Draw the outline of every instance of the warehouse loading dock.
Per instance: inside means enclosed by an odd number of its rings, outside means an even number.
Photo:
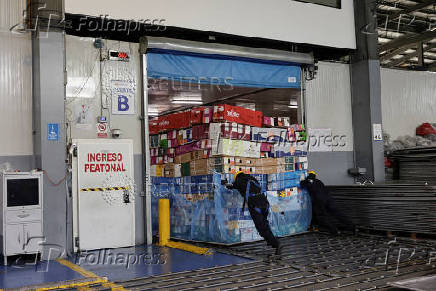
[[[291,124],[291,114],[295,123],[304,118],[301,114],[304,100],[300,89],[309,71],[295,66],[295,61],[305,61],[310,66],[311,56],[300,54],[284,54],[271,50],[258,50],[239,47],[190,42],[183,42],[179,40],[149,38],[142,42],[147,45],[147,53],[143,58],[148,75],[155,78],[147,78],[147,98],[163,95],[171,101],[173,108],[182,103],[199,106],[190,110],[183,106],[178,112],[166,104],[148,104],[154,111],[160,106],[172,112],[152,119],[149,124],[151,152],[152,193],[153,204],[157,205],[157,198],[165,195],[172,199],[172,237],[197,241],[201,240],[222,243],[232,243],[260,239],[247,213],[240,213],[240,201],[227,196],[233,192],[224,194],[219,183],[221,175],[232,181],[231,175],[239,170],[256,176],[264,185],[263,192],[267,190],[267,175],[286,171],[277,169],[277,160],[268,157],[295,156],[302,160],[308,154],[304,134],[304,126]],[[295,224],[294,231],[278,231],[279,225],[273,226],[277,235],[288,235],[297,231],[305,231],[308,222],[293,222],[291,217],[285,218],[284,213],[294,208],[298,212],[298,200],[306,201],[304,192],[298,195],[298,183],[307,168],[307,163],[303,162],[293,178],[297,182],[278,188],[269,188],[273,199],[294,196],[296,200],[288,210],[279,210],[279,200],[272,207],[279,213],[276,224]],[[242,105],[244,99],[250,101],[244,105],[261,111],[266,100],[273,101],[271,107],[282,108],[282,117],[263,117],[263,112],[229,105],[229,103]],[[307,204],[296,217],[307,217]],[[282,90],[279,99],[276,105],[275,90]],[[186,80],[178,81],[180,76],[193,76]],[[289,169],[294,171],[295,166],[293,157]],[[197,159],[191,154],[200,151],[201,155]],[[168,88],[168,82],[171,88],[169,92],[157,88]],[[245,163],[235,163],[239,156]],[[155,221],[157,221],[157,211],[152,211]],[[261,129],[268,122],[269,128]],[[272,153],[273,144],[278,148]],[[200,107],[204,104],[217,105]],[[286,194],[278,196],[281,191]],[[269,164],[263,161],[275,162]]]
[[[0,56],[0,103],[0,119],[5,138],[0,139],[0,167],[7,177],[40,175],[39,206],[34,195],[22,200],[24,182],[3,186],[3,255],[13,248],[15,257],[9,259],[10,266],[0,266],[0,288],[55,290],[231,289],[362,290],[396,287],[432,289],[435,270],[433,161],[434,149],[415,149],[385,153],[395,166],[385,177],[383,162],[384,130],[396,137],[424,122],[431,126],[434,76],[429,73],[379,69],[377,38],[380,42],[382,65],[416,68],[415,55],[421,69],[432,69],[432,22],[414,14],[433,15],[430,1],[376,1],[305,0],[268,3],[256,0],[222,1],[147,2],[130,0],[122,6],[110,0],[85,3],[81,0],[47,1],[46,8],[32,0],[5,0],[0,3],[0,41],[6,57]],[[327,186],[338,206],[361,230],[356,236],[346,232],[333,236],[318,230],[312,217],[310,194],[299,185],[312,168]],[[266,217],[268,211],[268,224],[282,247],[269,237],[270,246],[263,241],[266,227],[258,228],[259,216]],[[239,177],[254,178],[253,193],[232,183]],[[243,203],[264,192],[270,205]],[[156,27],[140,19],[144,13],[161,17]],[[404,30],[403,16],[410,20],[414,34]],[[390,14],[375,23],[374,11]],[[424,104],[418,120],[416,97]],[[422,41],[410,54],[410,40]],[[397,20],[399,33],[390,31]],[[12,16],[3,13],[12,9]]]

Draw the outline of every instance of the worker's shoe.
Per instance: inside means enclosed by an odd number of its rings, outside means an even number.
[[[282,255],[282,253],[284,246],[280,244],[279,244],[277,248],[276,247],[275,255],[280,256]]]

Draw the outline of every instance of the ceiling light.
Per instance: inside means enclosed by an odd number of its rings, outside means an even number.
[[[298,105],[289,105],[288,107],[292,109],[298,109],[299,108]]]
[[[202,99],[202,95],[201,93],[185,92],[180,92],[182,93],[178,94],[171,99],[174,101],[201,101]]]
[[[175,104],[203,104],[203,102],[202,101],[188,100],[173,100],[172,103]]]

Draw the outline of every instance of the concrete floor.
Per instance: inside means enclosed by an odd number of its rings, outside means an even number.
[[[143,246],[136,246],[138,247],[92,251],[69,258],[68,261],[72,263],[70,267],[55,261],[21,264],[13,264],[7,267],[3,266],[0,267],[0,288],[16,288],[65,281],[81,279],[87,277],[85,273],[72,269],[81,269],[92,273],[100,277],[105,277],[110,281],[122,281],[137,278],[176,272],[189,271],[197,269],[236,264],[250,261],[249,259],[217,252],[210,256],[203,256],[180,250],[163,247],[153,246],[149,247]]]
[[[129,248],[95,251],[81,254],[59,263],[54,262],[38,264],[38,269],[31,265],[20,269],[13,266],[2,268],[0,276],[1,288],[27,286],[36,284],[84,278],[101,280],[99,282],[87,283],[87,289],[106,290],[129,290],[135,288],[139,290],[153,290],[158,289],[182,291],[201,288],[227,290],[246,288],[253,290],[277,289],[316,290],[371,290],[375,289],[390,290],[390,283],[422,276],[436,274],[436,241],[426,240],[412,240],[404,238],[388,238],[380,236],[364,235],[353,236],[349,235],[334,236],[313,232],[279,239],[284,246],[283,255],[280,260],[272,260],[268,257],[274,250],[266,246],[264,241],[239,245],[225,248],[221,251],[239,255],[243,257],[216,252],[213,256],[202,256],[175,249],[142,246]],[[76,280],[74,285],[67,283],[53,287],[57,290],[80,290]]]

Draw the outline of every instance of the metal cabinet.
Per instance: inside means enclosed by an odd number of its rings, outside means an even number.
[[[0,174],[0,189],[3,193],[0,196],[1,213],[0,217],[1,221],[0,225],[2,228],[0,233],[2,245],[2,254],[4,258],[4,263],[7,264],[7,256],[23,254],[37,254],[41,252],[42,245],[40,244],[44,241],[43,232],[43,214],[42,207],[43,203],[42,198],[42,173],[33,172],[31,173],[6,173]]]

